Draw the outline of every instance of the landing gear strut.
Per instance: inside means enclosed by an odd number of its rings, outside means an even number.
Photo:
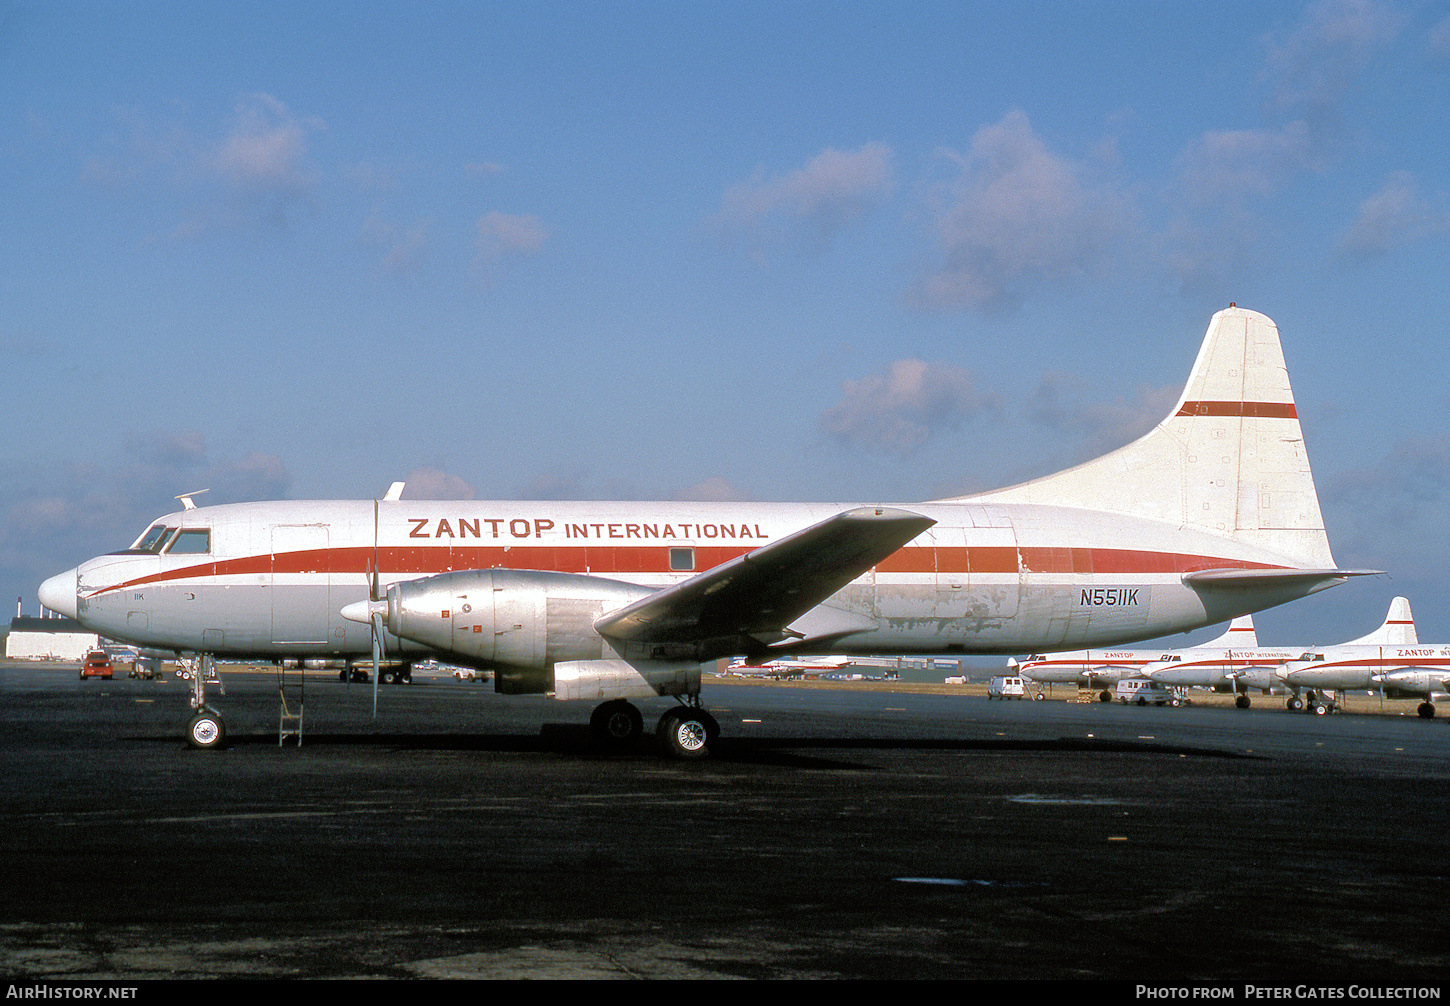
[[[215,658],[210,654],[203,654],[198,657],[183,657],[177,662],[184,670],[183,677],[190,679],[192,693],[190,699],[191,706],[195,713],[187,728],[186,737],[188,745],[200,749],[215,749],[223,746],[225,739],[225,725],[220,713],[206,702],[206,681],[216,681],[224,696],[225,690],[215,670]]]

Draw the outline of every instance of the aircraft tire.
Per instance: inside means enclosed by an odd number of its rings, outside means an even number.
[[[1246,709],[1250,707],[1250,698],[1246,695],[1238,695],[1235,700],[1235,706],[1240,709]]]
[[[1431,719],[1435,716],[1435,708],[1433,703],[1427,701],[1420,704],[1417,708],[1417,713],[1420,718]]]
[[[1293,711],[1298,711],[1302,709],[1304,705],[1303,701],[1296,696],[1290,698],[1288,701],[1288,708]]]
[[[683,760],[699,760],[709,756],[712,732],[718,733],[718,725],[714,732],[710,728],[714,721],[707,713],[681,705],[662,714],[657,729],[657,736],[667,757]]]
[[[225,739],[225,728],[222,718],[212,713],[200,713],[191,720],[187,728],[187,741],[190,746],[199,749],[217,749],[223,746]]]
[[[1329,708],[1326,704],[1318,703],[1312,706],[1313,712],[1317,715],[1325,715],[1329,712]]]
[[[594,709],[590,719],[590,731],[597,743],[611,749],[622,749],[634,745],[643,734],[643,718],[636,706],[626,700],[614,700],[603,703]]]
[[[1112,695],[1109,691],[1105,690],[1099,693],[1099,701],[1103,703],[1110,703],[1112,700]]]

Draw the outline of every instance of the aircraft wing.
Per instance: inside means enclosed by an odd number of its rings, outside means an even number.
[[[685,643],[731,636],[752,636],[760,640],[789,638],[788,628],[793,622],[935,523],[932,519],[904,510],[887,508],[862,508],[846,511],[607,614],[593,624],[599,634],[620,640],[640,642]]]

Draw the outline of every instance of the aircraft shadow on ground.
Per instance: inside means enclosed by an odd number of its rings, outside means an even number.
[[[1150,754],[1204,758],[1262,760],[1261,755],[1211,748],[1122,740],[1087,738],[1030,739],[947,739],[856,737],[754,737],[722,737],[711,752],[710,761],[740,763],[791,764],[803,767],[860,769],[867,766],[812,755],[805,752],[899,751],[920,752],[1014,752],[1104,754]],[[649,734],[629,749],[609,750],[600,746],[586,726],[571,724],[545,724],[537,735],[480,733],[350,733],[321,731],[305,734],[302,747],[353,747],[398,750],[560,754],[588,758],[658,757],[660,749]],[[236,748],[274,746],[279,742],[276,732],[229,734],[225,745]],[[179,736],[151,736],[135,739],[153,742],[181,743]],[[284,746],[296,747],[296,740],[289,737]]]

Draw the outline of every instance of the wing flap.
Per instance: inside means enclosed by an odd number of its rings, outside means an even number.
[[[625,641],[684,643],[729,636],[784,637],[790,624],[936,523],[932,519],[904,510],[888,508],[860,508],[846,511],[607,614],[593,624],[601,635]]]

